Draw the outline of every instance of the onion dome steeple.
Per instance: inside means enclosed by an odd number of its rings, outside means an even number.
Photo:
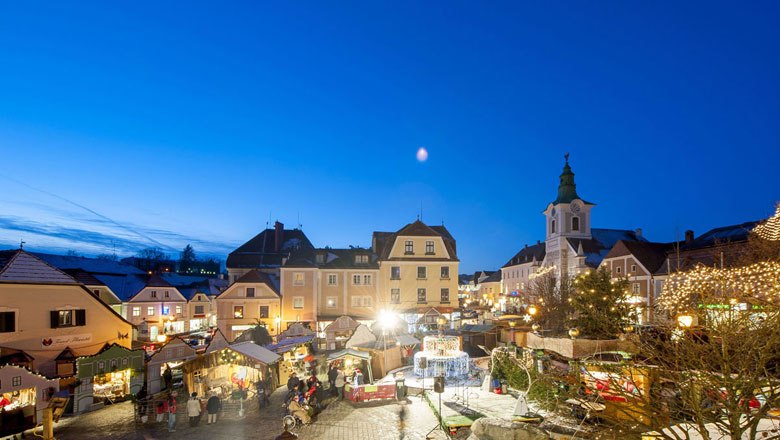
[[[571,203],[573,200],[578,199],[582,200],[578,195],[576,191],[576,185],[574,179],[574,174],[572,171],[568,161],[569,157],[569,152],[564,155],[565,159],[565,164],[562,172],[560,176],[560,180],[558,190],[558,195],[555,201],[551,202],[554,206],[562,203]],[[590,203],[583,200],[584,204],[593,204]]]

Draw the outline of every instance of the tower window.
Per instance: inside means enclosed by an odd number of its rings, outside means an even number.
[[[572,231],[579,231],[580,229],[580,221],[579,217],[573,217],[572,220]]]
[[[551,222],[551,233],[554,234],[556,233],[556,222],[557,221],[553,220]]]

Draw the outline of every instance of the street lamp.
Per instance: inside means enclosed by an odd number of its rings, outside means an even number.
[[[580,335],[580,331],[578,328],[574,327],[569,330],[568,333],[571,338],[571,339],[575,339]]]
[[[383,373],[387,373],[387,356],[386,349],[387,351],[386,338],[387,330],[393,327],[395,323],[395,317],[393,313],[382,308],[379,313],[378,320],[377,320],[382,330],[383,342]]]
[[[514,329],[516,325],[516,321],[515,320],[511,320],[508,322],[510,329],[510,340],[514,345]]]
[[[689,314],[682,314],[677,317],[677,321],[679,326],[682,328],[689,328],[692,326],[693,322],[693,316]]]

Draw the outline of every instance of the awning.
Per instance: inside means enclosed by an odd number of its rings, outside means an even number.
[[[408,334],[400,334],[395,336],[395,338],[401,345],[408,346],[416,345],[420,344],[420,341],[416,338]]]
[[[281,357],[277,354],[265,348],[250,341],[243,342],[229,346],[228,348],[260,362],[266,365],[270,365],[277,362]]]
[[[369,353],[351,349],[344,349],[337,352],[332,353],[328,355],[328,361],[335,360],[349,355],[350,356],[356,357],[367,360],[370,360],[370,355]]]

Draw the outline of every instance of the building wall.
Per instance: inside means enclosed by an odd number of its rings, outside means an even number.
[[[457,307],[458,279],[458,262],[453,260],[447,251],[441,237],[409,237],[399,236],[393,245],[390,255],[390,260],[380,261],[379,278],[379,307],[396,310],[407,310],[419,307]],[[405,252],[405,244],[406,240],[412,240],[414,248],[414,254],[408,256]],[[418,291],[421,287],[426,289],[426,302],[418,302]],[[434,253],[426,255],[426,241],[434,241]],[[392,279],[392,267],[400,267],[400,279]],[[449,289],[449,301],[441,301],[441,289]],[[392,301],[392,289],[399,289],[400,297],[398,302]],[[426,275],[424,279],[418,277],[418,267],[425,267]],[[441,277],[441,267],[447,267],[450,275],[446,278]]]
[[[132,334],[132,325],[110,310],[96,297],[79,285],[50,285],[0,284],[0,311],[12,311],[16,313],[16,328],[14,332],[0,332],[0,346],[23,350],[34,358],[34,368],[43,374],[53,378],[56,372],[55,358],[67,347],[71,348],[77,356],[95,354],[107,343],[116,343],[128,348],[131,344]],[[60,328],[51,328],[50,311],[65,309],[85,309],[85,325]]]
[[[378,297],[377,293],[379,270],[375,269],[356,269],[318,269],[316,278],[319,285],[319,296],[317,304],[318,314],[330,316],[341,315],[348,315],[358,318],[365,318],[372,319],[376,316]],[[329,279],[332,274],[336,276],[336,285],[329,285]],[[359,284],[355,283],[354,276],[360,277]],[[368,275],[370,283],[366,284],[366,277]],[[329,300],[335,300],[335,308]]]
[[[525,263],[506,267],[501,269],[502,273],[501,292],[506,295],[510,294],[511,292],[516,291],[521,294],[526,294],[530,293],[532,281],[529,278],[531,274],[535,273],[540,266],[541,262],[534,263],[532,262]]]
[[[280,283],[282,295],[282,311],[281,315],[282,325],[282,330],[285,330],[289,324],[296,322],[315,322],[318,311],[317,304],[318,300],[317,277],[317,269],[313,268],[286,268],[282,267],[280,277]],[[294,283],[294,278],[298,274],[302,274],[303,278],[303,284]],[[303,303],[303,307],[296,309],[296,299],[302,299]]]
[[[218,327],[229,340],[233,340],[250,327],[254,326],[260,321],[264,322],[272,335],[278,333],[279,328],[276,322],[277,317],[281,318],[281,298],[269,287],[263,283],[241,283],[232,285],[227,289],[215,300],[218,318],[217,323]],[[261,306],[268,307],[268,317],[261,317]],[[247,288],[255,288],[255,297],[246,296]],[[242,307],[243,317],[236,317],[236,307]]]
[[[173,321],[183,323],[184,326],[178,329],[181,331],[189,331],[189,315],[187,301],[175,287],[146,287],[133,297],[123,308],[125,319],[135,325],[139,325],[144,321],[149,327],[150,335],[153,335],[151,327],[156,326],[158,335],[164,333],[164,325],[166,320],[170,321],[173,317]],[[134,312],[136,307],[140,307],[140,315],[136,316]],[[168,307],[168,314],[163,314],[163,307]],[[154,312],[151,316],[149,313],[149,308],[153,308]],[[175,324],[180,327],[182,324]]]

